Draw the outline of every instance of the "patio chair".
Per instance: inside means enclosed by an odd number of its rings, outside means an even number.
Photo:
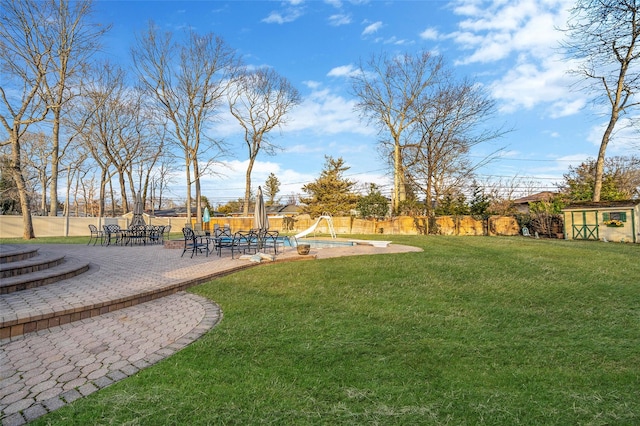
[[[158,228],[159,239],[158,243],[161,244],[165,243],[164,242],[164,234],[166,226],[164,225],[160,225],[156,228]]]
[[[161,243],[162,233],[162,228],[164,227],[153,225],[147,225],[146,228],[147,237],[147,241],[151,244],[157,244]]]
[[[162,232],[162,241],[167,240],[171,239],[170,238],[171,225],[165,225]]]
[[[260,244],[260,249],[266,253],[268,251],[272,249],[274,254],[278,254],[278,247],[280,246],[284,251],[285,242],[283,238],[279,237],[279,231],[271,231],[265,230],[260,232],[259,238]]]
[[[147,239],[147,225],[134,225],[125,232],[125,236],[126,240],[125,245],[137,243],[146,245]]]
[[[234,257],[234,252],[238,252],[242,254],[245,254],[253,252],[253,254],[257,253],[258,249],[258,236],[255,231],[251,230],[252,231],[239,231],[234,234],[233,239],[231,244],[232,260]]]
[[[194,233],[198,236],[202,236],[206,235],[206,231],[204,231],[203,226],[203,224],[199,222],[195,222],[194,225],[193,229]]]
[[[213,247],[220,258],[222,250],[226,248],[231,249],[233,242],[233,236],[230,231],[220,228],[214,229],[213,240]]]
[[[191,259],[194,254],[200,253],[204,252],[207,257],[209,253],[209,238],[205,236],[200,236],[196,235],[192,229],[184,227],[182,230],[184,238],[184,247],[181,258],[187,250],[191,250]]]
[[[94,225],[93,224],[89,224],[88,226],[90,230],[91,233],[89,242],[86,244],[89,245],[93,240],[93,245],[95,246],[99,238],[102,246],[103,244],[103,240],[104,236],[103,231],[101,231]]]
[[[113,239],[114,244],[122,243],[124,239],[123,237],[124,235],[122,230],[119,225],[115,224],[109,225],[103,225],[103,236],[107,246],[111,245]]]

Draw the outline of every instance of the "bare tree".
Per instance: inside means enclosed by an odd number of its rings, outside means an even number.
[[[360,64],[359,73],[352,77],[352,85],[354,93],[359,99],[356,109],[371,122],[379,127],[380,132],[389,136],[382,139],[391,141],[392,146],[393,170],[394,180],[392,198],[392,210],[396,214],[400,202],[406,200],[405,173],[403,166],[403,149],[407,134],[419,120],[419,104],[427,89],[435,83],[443,66],[442,59],[428,52],[423,52],[413,56],[408,54],[390,57],[384,54],[372,57],[366,64]]]
[[[169,161],[168,157],[164,156],[160,161],[159,165],[151,178],[151,182],[152,186],[151,191],[151,196],[152,210],[155,209],[154,202],[158,209],[162,209],[164,195],[167,189],[172,182],[172,178],[175,171],[173,162]]]
[[[68,103],[79,93],[76,89],[84,71],[89,58],[93,54],[99,49],[99,39],[111,27],[94,25],[86,22],[92,11],[92,0],[44,0],[41,2],[50,4],[49,28],[43,35],[52,47],[51,64],[52,70],[43,81],[44,94],[48,100],[48,107],[52,114],[52,136],[50,150],[51,169],[50,184],[50,214],[56,216],[58,201],[58,177],[59,163],[64,154],[65,147],[71,142],[71,137],[61,146],[61,118]]]
[[[615,135],[615,129],[620,119],[639,104],[637,97],[640,87],[640,72],[637,64],[640,53],[638,42],[640,38],[640,5],[637,0],[577,0],[566,29],[568,40],[564,46],[570,56],[578,61],[580,65],[573,71],[583,77],[587,83],[584,89],[593,94],[595,100],[608,106],[608,122],[601,139],[596,165],[593,195],[593,201],[600,201],[607,146]]]
[[[147,131],[145,140],[143,141],[142,150],[133,160],[131,175],[137,174],[138,180],[138,187],[140,192],[143,205],[146,205],[147,197],[152,194],[149,193],[155,186],[155,178],[156,164],[161,161],[164,155],[165,133],[159,130],[159,124],[150,121],[148,126],[145,130]]]
[[[98,216],[98,194],[95,192],[98,187],[96,180],[95,170],[92,164],[88,164],[85,160],[80,166],[74,176],[75,178],[75,198],[77,203],[78,198],[81,197],[84,205],[84,213],[89,216]]]
[[[48,20],[51,13],[50,3],[36,0],[1,0],[0,5],[0,66],[3,78],[0,82],[0,96],[4,106],[0,111],[0,121],[9,135],[8,143],[11,148],[10,167],[19,195],[23,221],[23,239],[34,239],[29,193],[23,172],[21,145],[21,139],[29,127],[44,120],[48,111],[42,90],[45,79],[52,68],[52,41],[45,36],[50,24]]]
[[[126,126],[126,123],[120,123],[120,118],[125,101],[121,98],[127,95],[128,91],[124,84],[124,72],[121,68],[105,63],[96,66],[94,71],[95,81],[86,83],[83,88],[84,95],[75,102],[75,120],[70,121],[69,126],[75,125],[74,130],[81,138],[96,165],[100,168],[98,217],[104,215],[107,185],[112,177],[118,172],[113,163],[117,156],[110,151],[117,151],[119,147],[119,136],[122,132],[121,127]],[[115,203],[112,201],[112,209]]]
[[[495,153],[475,163],[470,160],[468,155],[472,147],[497,138],[503,134],[502,128],[497,130],[480,128],[483,123],[495,114],[495,103],[481,87],[466,79],[456,80],[446,68],[441,68],[436,82],[428,88],[415,105],[416,122],[410,135],[413,139],[408,141],[404,150],[404,167],[413,184],[425,194],[427,215],[432,214],[432,200],[438,200],[441,195],[454,189],[458,191],[472,180],[474,171],[488,162]]]
[[[69,217],[71,208],[71,197],[72,185],[74,189],[73,201],[75,208],[75,216],[79,216],[78,189],[79,191],[78,178],[83,173],[82,166],[88,156],[88,151],[84,145],[77,143],[71,151],[71,155],[65,157],[66,165],[66,187],[64,209],[64,216]]]
[[[33,174],[37,175],[37,178],[40,189],[40,200],[39,209],[40,214],[46,214],[48,208],[47,201],[47,190],[50,180],[50,154],[49,149],[50,145],[50,139],[42,132],[33,133],[29,132],[22,137],[21,149],[23,156],[22,162],[25,169],[29,168],[33,170]],[[27,171],[26,175],[31,174]]]
[[[154,24],[150,23],[147,31],[137,37],[137,45],[132,51],[133,61],[145,90],[151,95],[169,123],[173,141],[183,150],[184,155],[187,191],[186,201],[187,213],[187,221],[191,221],[191,185],[195,182],[195,193],[197,221],[201,222],[201,202],[200,177],[223,148],[221,141],[217,141],[208,135],[207,131],[239,66],[234,50],[227,46],[223,39],[212,34],[200,35],[190,31],[183,42],[175,42],[172,33],[159,34]],[[202,169],[199,160],[201,154],[205,155],[209,149],[215,151]]]
[[[243,215],[247,216],[249,209],[249,199],[251,191],[251,174],[256,159],[260,151],[272,156],[278,148],[271,140],[269,132],[285,123],[285,116],[294,106],[300,103],[300,97],[299,93],[286,78],[269,68],[262,68],[252,72],[244,73],[229,93],[230,112],[238,121],[244,131],[244,139],[248,149],[249,160],[245,180],[245,198]]]

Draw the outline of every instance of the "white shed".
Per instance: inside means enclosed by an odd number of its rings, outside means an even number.
[[[620,201],[584,202],[571,204],[563,209],[565,238],[580,240],[599,240],[617,242],[625,242],[640,243],[640,200],[626,200]]]

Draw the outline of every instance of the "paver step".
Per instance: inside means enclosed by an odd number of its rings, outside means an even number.
[[[50,284],[62,280],[76,276],[89,270],[90,262],[72,258],[65,258],[63,255],[63,262],[49,268],[35,271],[30,273],[3,278],[0,283],[0,294],[6,294],[14,292],[38,287]]]
[[[0,245],[0,264],[9,263],[27,259],[38,255],[38,249],[31,246],[11,245]]]
[[[27,274],[51,268],[59,265],[64,262],[65,257],[64,255],[47,252],[41,252],[36,256],[30,257],[26,259],[18,260],[6,263],[0,264],[0,278],[3,279]]]

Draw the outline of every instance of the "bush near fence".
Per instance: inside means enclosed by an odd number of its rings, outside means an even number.
[[[435,233],[446,235],[518,235],[521,230],[515,217],[502,216],[494,216],[484,219],[480,219],[470,216],[440,216],[431,221],[436,226]],[[396,235],[416,235],[425,233],[425,224],[430,220],[426,217],[418,217],[400,216],[385,220],[369,220],[351,217],[333,217],[332,221],[336,234],[373,234]],[[32,216],[35,237],[89,236],[88,224],[93,224],[102,229],[103,224],[117,224],[126,229],[131,220],[127,217],[104,218],[88,217],[58,217]],[[293,217],[269,217],[270,228],[288,234],[295,234],[308,228],[316,221],[306,214]],[[23,221],[21,216],[8,216],[0,216],[0,238],[21,238],[23,234]],[[234,231],[253,228],[253,217],[216,217],[203,227],[211,231],[216,223],[221,227],[228,225]],[[172,225],[172,232],[179,233],[186,223],[186,217],[150,217],[145,215],[145,222],[155,225]],[[316,234],[328,234],[329,230],[326,221],[322,220],[316,230]],[[194,217],[191,224],[195,224]],[[432,225],[431,232],[435,232]]]

